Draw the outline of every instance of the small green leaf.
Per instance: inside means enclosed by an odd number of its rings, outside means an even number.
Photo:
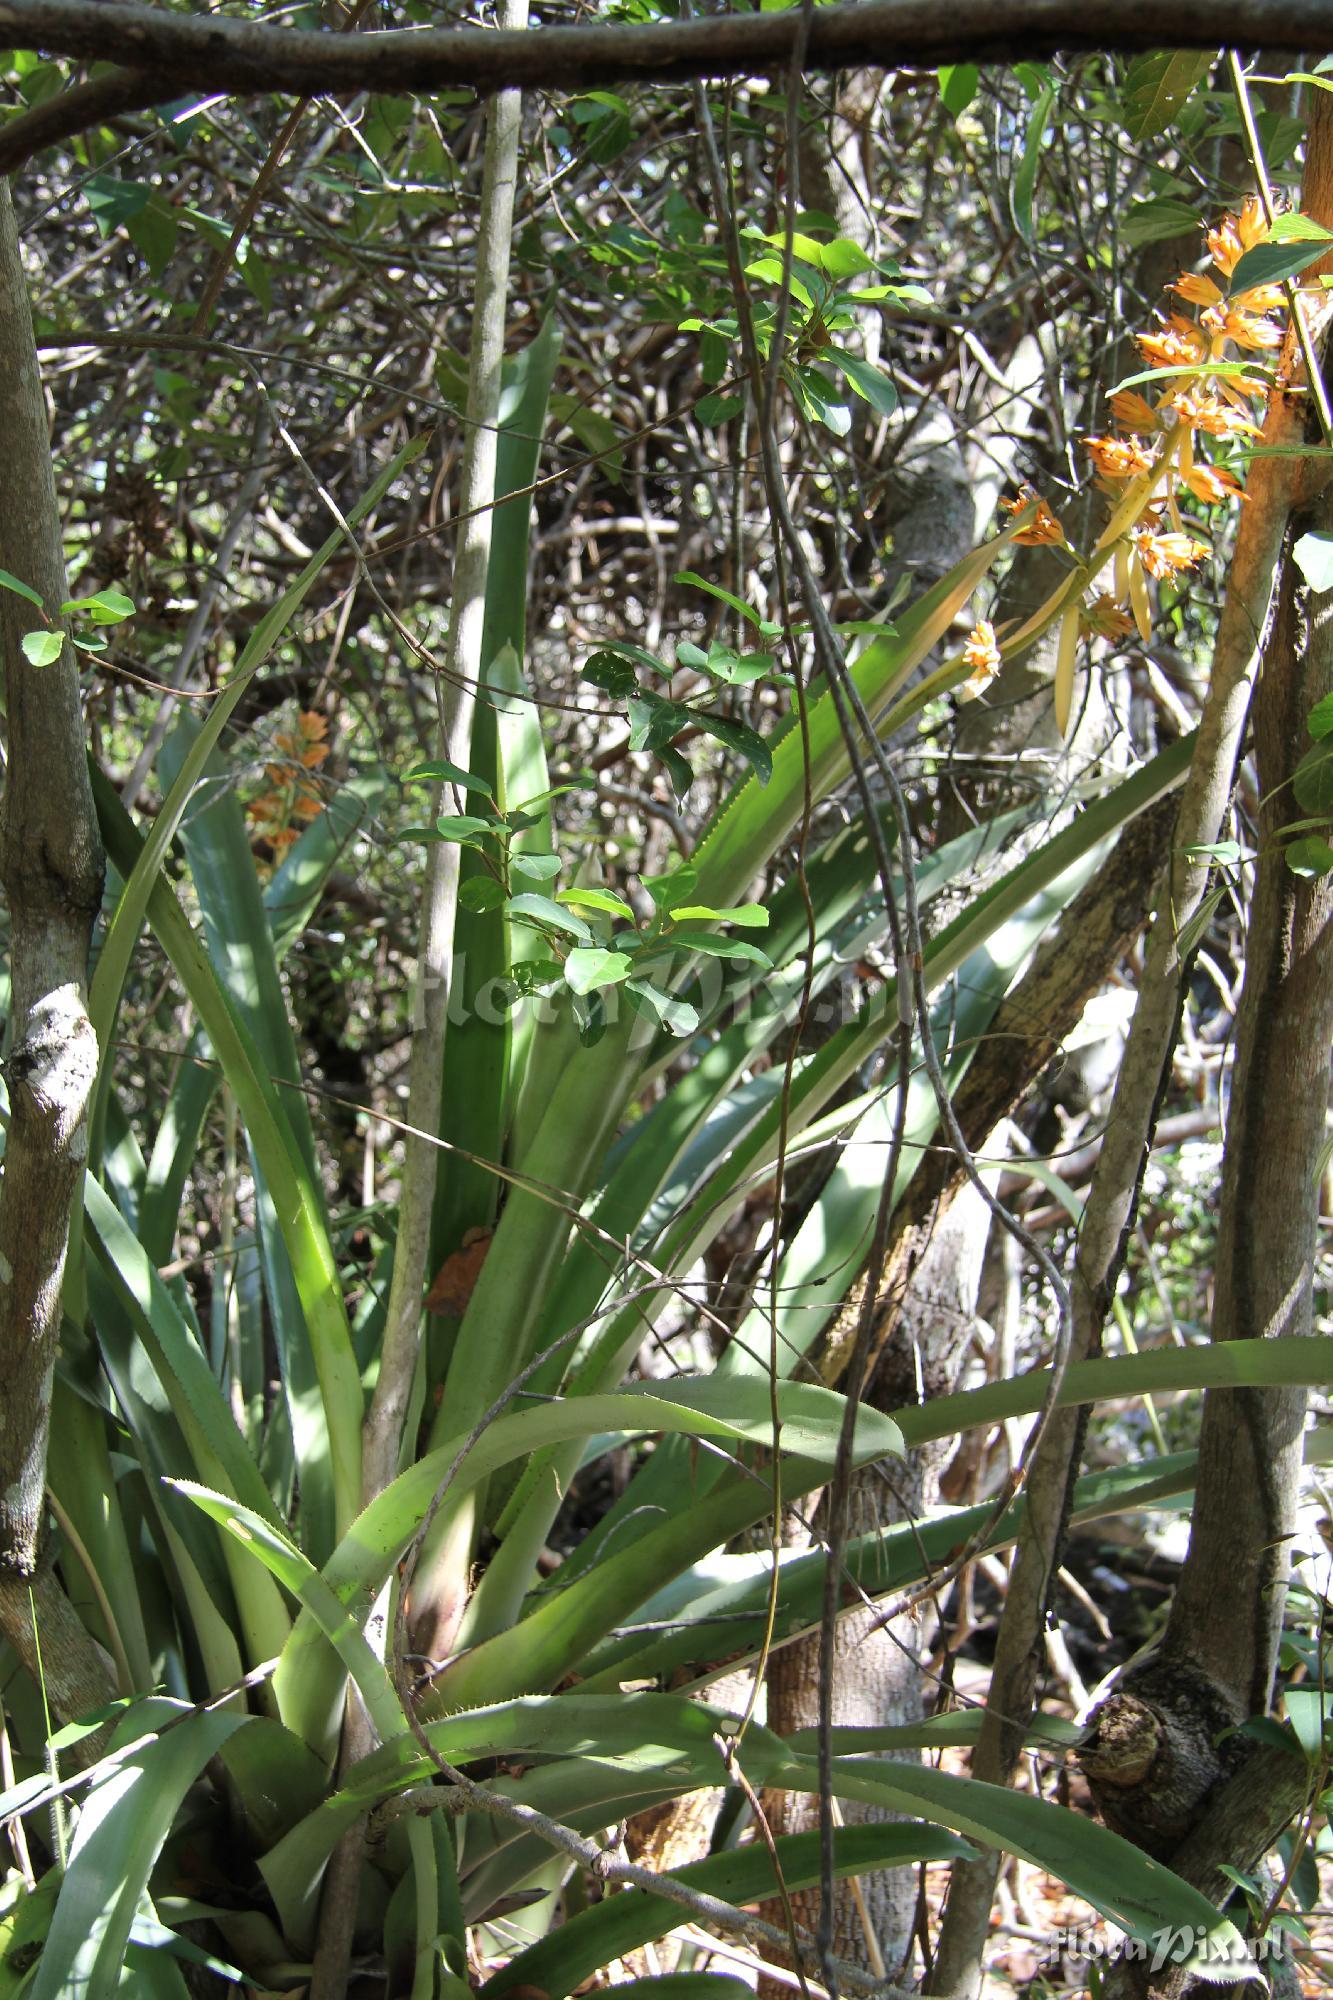
[[[942,66],[938,72],[940,98],[946,110],[956,119],[966,111],[976,96],[979,84],[979,70],[976,64],[965,62],[959,64]]]
[[[784,265],[781,257],[765,256],[746,267],[746,276],[781,285],[784,277]],[[811,312],[815,309],[814,297],[794,269],[785,274],[789,291]]]
[[[772,960],[758,947],[743,940],[712,934],[688,933],[673,937],[673,942],[688,950],[721,959],[744,961],[757,964],[767,969],[771,968]]]
[[[698,868],[683,866],[665,875],[643,877],[643,884],[659,911],[666,914],[688,901],[698,887],[699,875]]]
[[[1055,98],[1054,84],[1047,83],[1036,100],[1030,117],[1023,153],[1012,185],[1011,204],[1015,225],[1024,241],[1031,244],[1034,236],[1033,204],[1037,177],[1042,155],[1042,143]]]
[[[711,394],[702,398],[697,406],[697,413],[701,422],[710,427],[724,423],[741,414],[744,408],[744,398],[734,394]]]
[[[1131,63],[1126,74],[1123,99],[1123,125],[1132,142],[1140,143],[1161,133],[1173,122],[1197,86],[1206,79],[1216,58],[1214,52],[1160,50],[1141,56]]]
[[[821,262],[826,273],[839,281],[875,268],[872,261],[858,243],[849,238],[840,237],[821,248]]]
[[[626,707],[630,729],[629,746],[631,750],[659,750],[697,719],[689,708],[639,687],[637,692],[628,697]]]
[[[1299,1742],[1306,1758],[1313,1763],[1319,1760],[1325,1733],[1333,1716],[1330,1700],[1319,1687],[1288,1688],[1284,1696],[1287,1719]]]
[[[743,757],[750,765],[761,786],[767,784],[772,774],[772,753],[762,737],[749,726],[731,718],[705,713],[697,717],[699,725],[705,732]]]
[[[641,980],[626,979],[625,990],[641,1004],[640,1011],[648,1012],[674,1035],[681,1037],[694,1033],[699,1025],[699,1014],[691,1004],[678,1000]]]
[[[0,569],[0,587],[11,591],[21,596],[40,610],[44,609],[44,601],[36,591],[6,570]]]
[[[95,625],[109,625],[121,623],[135,614],[136,607],[133,601],[123,593],[113,589],[106,589],[81,599],[67,600],[61,607],[62,613],[74,617],[86,617]]]
[[[851,413],[832,381],[812,366],[791,370],[788,378],[804,413],[813,421],[819,422],[836,437],[845,438],[851,430]]]
[[[459,901],[462,908],[474,913],[488,913],[498,908],[505,902],[505,892],[502,884],[490,875],[479,875],[470,878],[462,883],[459,890]]]
[[[1333,732],[1333,693],[1324,697],[1315,705],[1307,719],[1307,727],[1312,739],[1319,740]]]
[[[837,348],[830,346],[824,350],[824,359],[842,374],[858,394],[882,415],[889,416],[896,410],[898,401],[896,389],[892,381],[883,371],[861,358],[848,354]]]
[[[1273,222],[1267,240],[1271,242],[1314,241],[1333,244],[1333,232],[1299,211],[1292,211],[1278,216]]]
[[[436,831],[444,839],[457,841],[463,844],[476,844],[479,838],[493,835],[495,831],[493,824],[489,821],[473,815],[441,815],[435,822]]]
[[[1050,81],[1050,71],[1046,65],[1032,62],[1021,61],[1014,64],[1013,72],[1030,104],[1035,104]]]
[[[587,908],[621,917],[631,922],[635,921],[635,914],[631,906],[623,899],[612,892],[600,888],[575,888],[558,892],[557,900],[564,905],[579,908]]]
[[[593,685],[619,698],[624,698],[633,694],[640,685],[631,663],[620,654],[605,649],[592,654],[582,670],[581,678]]]
[[[574,937],[581,943],[592,945],[593,935],[586,923],[551,898],[535,893],[523,893],[510,899],[507,907],[512,915],[525,917],[545,928],[555,929]]]
[[[21,642],[23,652],[31,664],[37,667],[49,666],[60,658],[64,642],[64,635],[61,631],[35,630],[24,635]]]
[[[751,928],[766,928],[770,921],[769,913],[761,904],[749,903],[744,905],[725,908],[715,908],[699,905],[674,907],[671,913],[676,921],[699,919],[714,921],[728,921],[740,927]]]
[[[511,853],[510,860],[511,871],[529,879],[547,881],[558,875],[562,864],[557,855],[539,853]]]
[[[1323,837],[1307,836],[1288,844],[1284,851],[1285,864],[1293,874],[1306,879],[1319,877],[1333,872],[1333,848]]]
[[[760,614],[729,590],[691,570],[675,572],[671,581],[699,589],[727,605],[743,618],[758,628],[765,637],[780,629],[766,622]]]
[[[84,183],[84,193],[94,218],[100,236],[105,239],[118,226],[138,215],[148,204],[153,191],[150,184],[126,181],[110,174],[95,174]]]
[[[1126,242],[1134,248],[1180,236],[1198,225],[1197,210],[1179,198],[1163,197],[1136,202],[1128,211],[1124,219],[1123,232]]]
[[[690,789],[694,779],[692,767],[681,753],[668,746],[664,746],[656,752],[671,780],[674,792],[678,798],[684,798]]]
[[[565,977],[572,990],[582,996],[597,988],[613,985],[624,980],[630,972],[632,961],[626,953],[597,946],[571,949],[565,962]]]
[[[1186,847],[1186,856],[1192,860],[1208,860],[1224,865],[1234,865],[1243,859],[1243,851],[1239,843],[1232,840],[1224,840],[1215,842],[1194,844]]]
[[[1293,790],[1300,807],[1309,814],[1333,818],[1333,734],[1322,738],[1303,756],[1293,775]]]
[[[1293,559],[1310,588],[1318,594],[1333,588],[1333,536],[1308,531],[1298,539],[1292,549]]]
[[[1227,891],[1225,884],[1220,884],[1204,897],[1192,915],[1178,931],[1176,941],[1179,958],[1183,961],[1189,958],[1206,932]]]
[[[403,783],[438,782],[448,782],[467,790],[479,792],[493,798],[493,787],[486,779],[445,760],[433,760],[417,766],[405,774]]]

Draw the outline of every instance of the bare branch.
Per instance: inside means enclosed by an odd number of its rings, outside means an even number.
[[[801,24],[797,10],[640,24],[548,28],[531,34],[463,28],[388,31],[356,37],[327,32],[275,28],[217,14],[192,16],[113,0],[0,0],[0,29],[6,42],[60,56],[125,64],[125,82],[109,79],[97,86],[120,108],[167,102],[187,88],[236,94],[414,93],[464,86],[486,93],[505,88],[572,90],[629,80],[663,83],[768,72],[789,62]],[[929,66],[958,59],[1003,61],[1047,55],[1058,49],[1143,50],[1161,45],[1161,8],[1137,0],[976,0],[944,10],[933,0],[867,0],[863,3],[815,10],[804,65],[819,72],[859,66]],[[1174,47],[1323,46],[1333,30],[1333,7],[1328,0],[1179,0],[1170,17]],[[38,147],[75,129],[55,112],[60,100],[12,120],[0,141],[0,170],[12,171]],[[94,123],[100,100],[84,102]]]

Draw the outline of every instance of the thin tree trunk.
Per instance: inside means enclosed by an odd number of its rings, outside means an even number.
[[[1281,553],[1302,476],[1302,461],[1276,456],[1253,461],[1213,657],[1211,679],[1171,848],[1167,898],[1152,932],[1126,1052],[1080,1235],[1074,1275],[1072,1361],[1097,1353],[1176,1034],[1182,972],[1178,939],[1202,900],[1211,866],[1205,851],[1220,833],[1274,598]],[[1029,1474],[1024,1529],[1013,1560],[983,1728],[972,1762],[973,1775],[987,1783],[1009,1784],[1016,1772],[1044,1649],[1045,1614],[1065,1523],[1068,1493],[1084,1426],[1077,1411],[1056,1411]],[[951,2000],[973,2000],[981,1985],[982,1957],[1001,1856],[989,1854],[954,1868],[930,1990]],[[1319,92],[1312,107],[1303,210],[1318,221],[1333,220],[1333,117]],[[1272,399],[1263,439],[1266,445],[1302,443],[1300,399],[1277,396]]]
[[[1148,916],[1170,805],[1165,801],[1128,827],[1098,875],[1082,890],[1000,1010],[955,1096],[955,1110],[968,1141],[976,1148],[1028,1091],[1130,946]],[[873,1401],[887,1411],[950,1392],[955,1387],[974,1308],[979,1270],[965,1271],[970,1237],[977,1257],[985,1237],[973,1214],[957,1233],[949,1225],[961,1202],[986,1212],[951,1151],[928,1149],[895,1215],[881,1275],[881,1320],[872,1378]],[[870,1636],[872,1620],[855,1610],[839,1623],[837,1723],[907,1721],[921,1713],[923,1691],[919,1659],[924,1635],[909,1615]],[[818,1635],[812,1633],[781,1649],[768,1675],[768,1723],[782,1735],[818,1721]],[[862,1891],[876,1940],[891,1976],[908,1952],[916,1897],[916,1871],[894,1868],[863,1878]],[[854,1487],[852,1508],[896,1519],[916,1518],[936,1497],[948,1450],[937,1445],[912,1452],[897,1473],[896,1490],[871,1496],[865,1476]],[[860,1315],[862,1287],[857,1285],[834,1326],[819,1367],[826,1382],[840,1379]],[[862,1913],[850,1888],[839,1884],[834,1949],[857,1962],[869,1963]],[[780,1831],[816,1823],[810,1801],[777,1794],[768,1807]]]
[[[47,617],[11,589],[0,590],[0,634],[8,730],[5,784],[0,816],[0,870],[10,915],[12,1008],[6,1076],[11,1110],[0,1200],[0,1630],[32,1671],[40,1640],[47,1693],[58,1714],[77,1714],[115,1690],[109,1665],[41,1567],[51,1394],[71,1212],[87,1152],[87,1115],[98,1064],[97,1039],[86,1008],[89,943],[102,892],[103,856],[89,782],[76,656],[67,639],[56,662],[39,668],[26,659],[21,642],[27,631],[59,626],[67,590],[44,400],[8,184],[0,185],[0,413],[7,455],[0,491],[0,565],[42,598]]]
[[[1100,1708],[1082,1761],[1103,1815],[1115,1828],[1164,1859],[1184,1853],[1192,1876],[1220,1897],[1230,1892],[1217,1864],[1254,1867],[1300,1804],[1310,1775],[1299,1767],[1266,1774],[1257,1791],[1247,1767],[1257,1755],[1234,1725],[1270,1706],[1301,1476],[1304,1390],[1209,1391],[1205,1399],[1190,1546],[1160,1649]],[[1255,700],[1255,754],[1262,805],[1226,1142],[1212,1332],[1215,1340],[1309,1336],[1313,1331],[1313,1278],[1333,1027],[1333,878],[1299,879],[1286,868],[1279,830],[1298,814],[1289,779],[1310,741],[1305,722],[1316,701],[1333,691],[1333,607],[1304,591],[1289,562]],[[1326,496],[1291,531],[1333,531],[1333,496]],[[1247,1852],[1226,1849],[1243,1822]],[[1223,1796],[1242,1802],[1244,1810],[1217,1811]]]

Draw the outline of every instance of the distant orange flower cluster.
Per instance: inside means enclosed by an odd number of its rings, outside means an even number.
[[[1253,439],[1261,435],[1254,402],[1267,395],[1268,383],[1256,376],[1230,371],[1249,354],[1271,355],[1286,339],[1283,287],[1269,282],[1235,293],[1228,284],[1243,256],[1270,236],[1270,222],[1253,196],[1206,235],[1215,274],[1184,272],[1171,288],[1177,299],[1195,308],[1195,318],[1172,310],[1157,328],[1135,337],[1144,361],[1152,369],[1179,371],[1155,400],[1133,388],[1119,389],[1108,399],[1117,432],[1083,439],[1099,480],[1120,508],[1135,505],[1129,481],[1143,481],[1142,504],[1104,538],[1107,577],[1097,576],[1098,595],[1066,615],[1064,700],[1057,671],[1057,711],[1067,708],[1076,616],[1079,636],[1120,639],[1136,627],[1146,642],[1151,632],[1147,579],[1166,581],[1195,568],[1209,551],[1181,519],[1180,502],[1187,496],[1208,507],[1244,500],[1244,490],[1233,472],[1196,454],[1196,438]],[[1066,543],[1062,526],[1046,502],[1026,486],[1016,499],[1002,503],[1011,514],[1036,511],[1013,539],[1020,544]],[[995,635],[985,622],[973,631],[964,658],[972,673],[962,692],[971,696],[994,675],[988,657]]]
[[[329,753],[326,718],[315,712],[300,712],[293,731],[278,732],[273,741],[273,759],[264,766],[269,789],[246,808],[253,842],[266,844],[278,857],[300,837],[301,823],[313,820],[322,811],[324,802],[312,775],[323,764]]]
[[[1245,498],[1233,472],[1194,457],[1195,432],[1222,439],[1259,436],[1252,401],[1266,394],[1265,382],[1245,376],[1199,373],[1184,386],[1170,381],[1155,405],[1134,390],[1118,390],[1109,403],[1121,436],[1084,439],[1100,478],[1111,483],[1155,470],[1168,448],[1174,457],[1159,498],[1155,495],[1129,536],[1130,560],[1148,577],[1163,581],[1197,566],[1209,547],[1185,530],[1178,509],[1184,492],[1209,507]],[[1208,250],[1223,283],[1207,273],[1184,272],[1171,288],[1178,298],[1198,308],[1196,320],[1173,311],[1159,328],[1136,337],[1145,362],[1155,368],[1206,370],[1212,364],[1235,362],[1237,353],[1272,351],[1282,345],[1286,326],[1273,318],[1286,303],[1280,286],[1266,283],[1235,295],[1224,288],[1244,254],[1269,237],[1270,225],[1256,197],[1207,234]],[[1130,589],[1127,594],[1145,640],[1146,592]]]

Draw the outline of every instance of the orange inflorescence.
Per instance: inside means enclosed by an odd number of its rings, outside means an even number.
[[[971,671],[960,692],[964,698],[973,698],[980,694],[999,672],[1002,660],[993,625],[983,618],[973,629],[964,648],[964,658]]]
[[[1116,527],[1098,546],[1105,574],[1089,576],[1098,591],[1078,612],[1080,636],[1119,642],[1136,629],[1149,636],[1151,613],[1146,581],[1175,582],[1209,554],[1209,545],[1188,532],[1180,507],[1185,501],[1212,507],[1245,499],[1240,481],[1230,468],[1195,454],[1200,439],[1251,440],[1261,436],[1254,400],[1267,397],[1270,384],[1263,376],[1227,372],[1248,355],[1271,356],[1286,341],[1286,289],[1269,281],[1235,292],[1230,283],[1243,257],[1270,236],[1270,221],[1253,197],[1206,234],[1213,271],[1183,273],[1170,289],[1176,298],[1197,309],[1195,319],[1173,310],[1156,328],[1135,335],[1146,364],[1168,376],[1156,401],[1132,386],[1119,389],[1108,399],[1117,434],[1083,439],[1100,480],[1110,483]],[[979,693],[996,669],[990,662],[994,633],[984,621],[974,629],[963,657],[971,672],[965,692]],[[1026,542],[1065,540],[1054,515],[1029,487],[1004,505],[1013,514],[1037,502],[1037,520],[1013,539]]]
[[[278,732],[273,741],[273,759],[264,766],[269,789],[246,808],[253,841],[264,843],[279,856],[299,838],[301,822],[313,821],[323,809],[323,801],[313,775],[329,755],[326,718],[314,712],[300,712],[294,730]]]
[[[1025,486],[1014,500],[1001,502],[1002,506],[1011,514],[1017,515],[1035,504],[1036,510],[1033,520],[1023,529],[1015,533],[1014,540],[1018,545],[1033,546],[1064,543],[1066,539],[1063,528],[1047,503],[1030,487]]]
[[[1143,444],[1134,439],[1088,436],[1083,440],[1098,471],[1106,478],[1115,480],[1136,477],[1151,470],[1156,456]]]
[[[1080,615],[1080,626],[1086,637],[1099,637],[1113,641],[1127,636],[1134,630],[1134,620],[1118,603],[1110,593],[1103,591],[1094,599],[1082,607]]]

